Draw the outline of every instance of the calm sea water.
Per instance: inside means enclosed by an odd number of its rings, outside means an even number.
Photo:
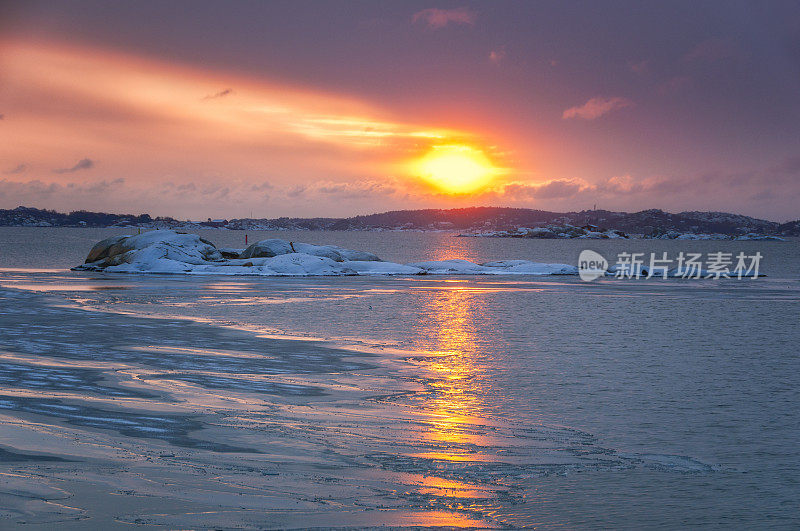
[[[121,347],[162,352],[159,358],[128,356],[117,361],[150,373],[150,383],[172,378],[195,391],[189,401],[206,413],[235,417],[224,437],[228,444],[281,454],[293,473],[277,476],[288,485],[285,496],[307,500],[324,491],[326,500],[311,508],[317,525],[454,525],[565,528],[666,528],[708,526],[722,528],[795,528],[800,526],[800,348],[800,249],[796,242],[575,241],[457,238],[448,233],[250,232],[249,242],[270,237],[364,249],[396,262],[457,258],[472,260],[519,259],[573,264],[584,247],[613,258],[618,252],[761,252],[766,278],[755,280],[605,280],[588,283],[569,277],[264,278],[129,276],[63,271],[81,261],[93,243],[121,230],[0,228],[0,288],[29,298],[7,296],[0,311],[0,351],[85,361],[96,358],[68,347],[84,344],[87,351],[117,352]],[[22,337],[19,323],[36,324],[45,317],[8,310],[17,307],[56,309],[65,298],[74,306],[58,319],[83,332],[65,336],[51,326]],[[284,364],[243,368],[230,359],[264,354],[267,347],[219,338],[217,330],[295,340],[269,346],[269,358]],[[256,377],[263,385],[295,385],[259,396],[260,404],[230,413],[234,406],[208,405],[202,396],[238,397]],[[147,335],[106,338],[86,315],[106,315],[118,330],[147,325]],[[202,235],[222,247],[244,247],[243,232],[207,231]],[[297,344],[333,350],[315,360],[334,360],[314,368],[297,358]],[[246,516],[259,525],[285,527],[284,513],[261,514],[255,501]],[[175,337],[164,327],[176,318],[195,321],[198,333]],[[153,444],[168,442],[197,458],[204,450],[179,438],[162,436]],[[186,370],[179,352],[216,363]],[[80,422],[37,410],[47,422]],[[186,515],[165,522],[150,519],[151,524],[192,524]],[[302,467],[309,460],[319,464],[311,472]]]

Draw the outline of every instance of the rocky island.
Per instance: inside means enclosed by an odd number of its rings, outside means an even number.
[[[477,264],[464,260],[427,261],[408,264],[400,264],[384,261],[372,253],[347,249],[331,245],[318,245],[275,239],[269,239],[257,242],[244,249],[217,248],[213,243],[197,235],[167,230],[155,230],[138,235],[112,237],[97,243],[90,251],[84,264],[74,267],[75,271],[102,271],[120,273],[155,273],[280,276],[407,275],[436,274],[478,274],[577,275],[577,267],[565,264],[550,264],[519,260],[502,260]]]

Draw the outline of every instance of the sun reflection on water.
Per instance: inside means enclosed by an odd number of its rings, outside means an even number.
[[[492,429],[488,402],[494,394],[488,369],[484,360],[485,339],[493,324],[486,308],[486,293],[469,280],[436,281],[436,287],[419,291],[425,312],[418,329],[421,338],[429,347],[429,354],[420,362],[426,388],[419,412],[424,417],[417,450],[410,457],[427,461],[426,471],[419,479],[415,491],[422,496],[432,496],[430,504],[454,511],[447,523],[452,526],[471,526],[469,520],[476,516],[485,520],[480,527],[493,527],[492,518],[500,504],[499,497],[507,496],[507,487],[488,479],[480,470],[498,461],[497,438]]]
[[[478,327],[484,319],[484,299],[475,295],[475,291],[456,284],[445,284],[445,288],[433,291],[425,295],[428,319],[423,325],[424,332],[430,339],[436,351],[436,355],[428,358],[425,369],[432,374],[428,383],[431,389],[424,409],[429,418],[429,428],[423,438],[436,447],[435,451],[423,453],[417,456],[453,461],[486,460],[465,448],[480,442],[475,428],[483,423],[477,415],[484,408],[482,388],[486,384],[484,368],[479,360]]]

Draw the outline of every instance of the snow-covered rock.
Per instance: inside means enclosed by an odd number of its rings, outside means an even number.
[[[293,252],[288,241],[277,239],[267,239],[252,244],[241,253],[240,258],[251,258],[272,257]]]
[[[300,253],[315,256],[328,258],[336,262],[341,262],[353,260],[364,261],[381,261],[376,255],[362,251],[352,250],[330,245],[317,245],[299,242],[291,242],[279,239],[266,239],[253,244],[239,254],[239,258],[253,258],[272,257],[294,253]]]
[[[90,252],[85,264],[75,267],[74,270],[131,273],[215,274],[232,275],[301,276],[386,275],[453,274],[478,274],[577,275],[577,267],[564,264],[544,264],[521,260],[497,261],[477,264],[464,260],[429,261],[406,265],[381,261],[375,254],[328,245],[321,246],[275,239],[257,242],[243,251],[235,249],[217,249],[212,243],[193,234],[183,234],[168,230],[156,230],[139,235],[110,238],[95,245]]]
[[[168,230],[157,230],[134,236],[115,237],[101,241],[92,248],[83,267],[85,269],[135,268],[141,270],[156,269],[167,269],[171,272],[179,270],[185,270],[187,266],[197,266],[212,262],[222,261],[223,257],[213,244],[194,234],[183,234]]]
[[[749,233],[733,238],[738,241],[785,241],[785,239],[777,236],[766,235],[755,233]]]

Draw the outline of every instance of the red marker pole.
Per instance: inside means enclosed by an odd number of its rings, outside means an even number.
[[[248,242],[248,236],[249,235],[245,234],[245,243],[247,246]]]

